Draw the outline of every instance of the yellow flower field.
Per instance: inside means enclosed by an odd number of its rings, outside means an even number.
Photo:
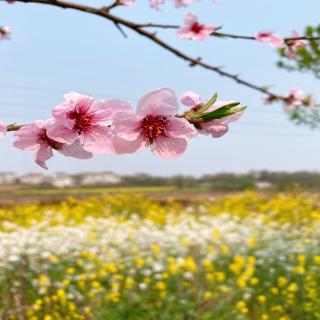
[[[106,196],[102,199],[94,198],[83,200],[70,199],[58,205],[46,206],[18,206],[0,211],[0,319],[42,319],[46,320],[65,319],[126,319],[179,320],[183,319],[218,320],[315,320],[320,318],[320,200],[317,195],[305,194],[294,195],[282,194],[267,196],[250,193],[244,193],[195,202],[184,206],[172,200],[162,203],[132,193],[116,196]]]

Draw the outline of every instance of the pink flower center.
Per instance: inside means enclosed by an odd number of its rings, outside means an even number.
[[[72,111],[67,114],[67,118],[75,121],[74,126],[75,129],[78,130],[79,134],[84,131],[85,131],[92,126],[92,115],[84,113],[79,112],[75,110],[76,111]]]
[[[153,140],[158,137],[164,134],[165,128],[167,122],[167,118],[163,116],[158,116],[148,115],[142,120],[142,124],[140,129],[141,134],[148,139],[149,139],[150,144],[152,144]]]
[[[38,141],[39,143],[48,145],[50,147],[56,150],[60,150],[61,149],[63,144],[54,140],[51,139],[47,136],[46,129],[42,129],[40,133],[39,132]]]
[[[192,32],[197,33],[201,32],[203,28],[203,25],[198,23],[199,22],[194,22],[196,23],[193,23],[190,29]]]

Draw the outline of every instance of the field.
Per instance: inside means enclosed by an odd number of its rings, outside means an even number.
[[[196,199],[201,198],[210,197],[211,193],[205,188],[178,188],[173,186],[135,187],[109,187],[69,188],[65,189],[49,188],[35,188],[25,187],[18,185],[13,185],[11,186],[0,186],[0,207],[9,206],[13,204],[39,204],[58,203],[70,197],[75,197],[78,199],[85,199],[91,196],[102,197],[106,195],[121,194],[142,193],[160,201],[170,198],[176,199],[182,202],[190,202],[190,199]],[[190,198],[190,194],[193,196]]]
[[[141,190],[116,192],[106,193],[84,199],[69,198],[59,203],[44,205],[12,205],[0,210],[0,319],[61,320],[69,319],[172,320],[190,319],[201,320],[315,320],[320,318],[320,199],[317,194],[285,194],[263,195],[251,192],[201,199],[188,192],[189,201],[165,200],[138,194]]]

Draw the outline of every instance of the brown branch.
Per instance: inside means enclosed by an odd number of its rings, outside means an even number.
[[[11,124],[7,126],[7,131],[9,132],[13,131],[17,131],[23,127],[24,126],[26,125],[24,125]]]
[[[190,66],[199,66],[205,69],[209,70],[233,80],[238,83],[245,86],[274,98],[274,100],[284,100],[284,97],[275,94],[262,86],[255,85],[255,84],[241,78],[237,74],[233,74],[223,70],[221,67],[215,66],[202,61],[201,58],[195,58],[188,55],[177,49],[164,41],[151,32],[144,30],[139,24],[111,14],[105,10],[105,7],[100,8],[96,8],[67,1],[59,0],[17,0],[17,2],[32,3],[44,4],[59,7],[65,9],[73,9],[79,11],[96,15],[106,19],[118,25],[124,26],[145,37],[176,56],[188,62]]]
[[[249,40],[258,41],[255,36],[251,36],[235,34],[226,33],[218,32],[214,32],[210,34],[213,36],[223,38],[229,38],[236,39]],[[147,24],[138,24],[137,26],[140,28],[150,28],[169,29],[177,29],[181,26],[177,25],[163,24],[147,23],[145,23]],[[298,37],[285,37],[283,41],[288,42],[298,40],[315,41],[320,40],[320,36],[314,37],[305,36],[302,36]]]
[[[100,9],[107,11],[105,12],[109,12],[113,9],[119,6],[121,6],[121,3],[120,5],[119,0],[115,0],[113,3],[108,6],[103,7]]]

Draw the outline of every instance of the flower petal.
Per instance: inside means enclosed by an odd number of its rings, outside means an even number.
[[[62,154],[68,157],[74,157],[80,159],[88,159],[92,158],[92,153],[89,152],[83,149],[81,145],[79,139],[72,144],[70,145],[63,144],[63,146],[58,151]]]
[[[184,119],[180,119],[172,116],[167,119],[168,122],[165,128],[165,134],[169,137],[179,137],[190,138],[196,135],[197,134],[197,130],[188,121]]]
[[[45,162],[53,156],[53,153],[51,148],[47,145],[43,145],[36,151],[35,156],[35,162],[40,166],[45,169],[49,169],[48,168]]]
[[[218,138],[222,136],[228,132],[228,128],[229,129],[227,124],[225,124],[218,122],[214,122],[217,120],[212,120],[214,121],[202,122],[201,123],[201,127],[205,132],[206,133],[210,134],[213,138]]]
[[[119,113],[115,115],[112,126],[112,130],[115,135],[126,140],[132,141],[137,139],[140,134],[141,120],[141,119],[134,114],[132,113]]]
[[[89,152],[100,154],[110,154],[114,152],[113,148],[112,139],[112,133],[110,128],[108,127],[97,126],[97,127],[91,129],[87,132],[83,132],[80,137],[80,141],[82,145],[83,149]]]
[[[181,103],[187,106],[189,106],[193,107],[201,103],[201,99],[199,95],[191,91],[186,91],[181,95],[180,99]]]
[[[41,129],[45,128],[45,121],[38,120],[28,125],[24,126],[14,133],[14,140],[13,145],[17,148],[25,150],[34,150],[39,148],[41,144],[39,141],[39,135],[41,131]]]
[[[134,153],[141,150],[145,148],[146,146],[145,140],[140,136],[138,136],[136,140],[128,141],[114,135],[113,140],[113,144],[115,152],[118,154]]]
[[[187,143],[186,139],[182,138],[172,138],[162,137],[163,136],[156,138],[153,144],[152,150],[155,155],[162,158],[168,159],[172,159],[176,158],[180,156],[185,152],[187,147]]]
[[[64,122],[63,121],[59,121],[59,119],[54,119],[56,120],[49,121],[47,125],[47,134],[49,138],[62,143],[71,144],[76,141],[79,137],[79,135],[77,131],[73,129],[66,127]]]
[[[107,99],[109,100],[104,100],[96,101],[95,104],[96,111],[95,112],[93,121],[98,124],[103,125],[110,125],[112,122],[114,116],[118,113],[131,113],[132,109],[129,103],[125,101],[114,99]]]
[[[177,113],[179,108],[177,98],[172,90],[167,88],[155,90],[146,95],[139,100],[137,110],[137,114],[142,117],[149,115],[173,115]]]

